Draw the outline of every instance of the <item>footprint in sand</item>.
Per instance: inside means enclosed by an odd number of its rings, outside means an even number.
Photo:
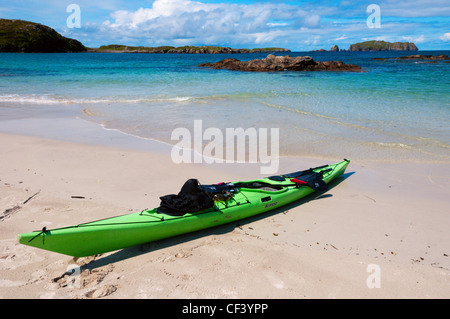
[[[274,274],[270,273],[265,273],[265,275],[268,279],[271,284],[276,288],[279,289],[283,289],[285,285],[283,281],[275,276]]]
[[[97,289],[92,290],[85,294],[86,297],[91,298],[100,298],[105,297],[112,294],[113,293],[117,290],[117,286],[113,285],[106,285],[108,286],[103,286]]]
[[[91,269],[87,268],[83,269],[82,268],[87,266],[91,262],[95,261],[95,257],[89,257],[81,260],[77,260],[77,266],[80,266],[81,272],[77,273],[74,278],[73,273],[69,270],[60,276],[54,278],[53,282],[57,284],[59,289],[64,288],[72,289],[73,288],[81,289],[85,291],[89,290],[81,295],[82,297],[93,298],[101,298],[109,295],[113,293],[117,290],[117,286],[110,284],[104,284],[105,278],[114,270],[114,266],[110,264],[100,267]]]

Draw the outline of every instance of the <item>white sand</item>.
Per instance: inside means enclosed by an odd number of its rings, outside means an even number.
[[[89,258],[78,259],[18,244],[16,238],[17,234],[43,228],[61,227],[158,206],[160,196],[178,191],[186,179],[194,177],[206,184],[257,177],[257,170],[244,167],[216,167],[192,164],[176,165],[163,153],[73,143],[20,135],[0,134],[0,298],[450,298],[450,166],[443,164],[409,163],[350,163],[344,180],[319,198],[310,198],[301,205],[277,211],[237,223]],[[288,158],[282,160],[280,173],[334,162],[329,160]],[[64,274],[70,265],[81,265],[81,274],[68,283]],[[367,281],[380,286],[368,288]]]

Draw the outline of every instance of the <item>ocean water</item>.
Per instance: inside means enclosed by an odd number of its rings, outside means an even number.
[[[365,160],[450,162],[450,63],[439,61],[430,64],[426,61],[372,60],[381,57],[395,57],[413,54],[445,54],[450,55],[450,51],[421,51],[417,52],[290,52],[289,56],[308,55],[321,61],[337,60],[362,66],[365,72],[282,72],[262,73],[215,70],[198,67],[200,63],[217,61],[229,57],[246,60],[264,57],[268,54],[236,54],[232,55],[84,53],[72,54],[34,54],[0,53],[0,127],[2,120],[54,117],[56,121],[60,112],[96,123],[106,129],[114,129],[128,134],[174,144],[179,143],[171,138],[173,130],[184,127],[194,133],[194,120],[201,120],[202,129],[217,128],[225,134],[227,128],[279,129],[279,155],[311,156],[334,158],[348,158]],[[205,147],[209,140],[203,140]]]

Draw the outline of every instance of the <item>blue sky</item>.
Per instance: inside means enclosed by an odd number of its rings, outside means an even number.
[[[368,40],[403,41],[413,42],[422,50],[450,50],[450,0],[421,0],[399,1],[388,0],[354,1],[347,0],[333,1],[307,1],[285,0],[260,1],[244,0],[127,0],[94,1],[90,0],[1,0],[0,5],[0,18],[29,20],[47,25],[64,35],[80,40],[86,46],[97,47],[103,44],[120,44],[154,46],[165,45],[181,46],[186,45],[212,45],[229,46],[235,48],[282,47],[297,51],[305,51],[323,48],[328,49],[335,44],[347,50],[350,44]],[[80,9],[81,28],[70,28],[66,21],[72,12],[65,12],[69,4],[77,4]],[[377,4],[380,9],[380,28],[369,27],[367,20],[373,11],[366,12],[369,4]]]

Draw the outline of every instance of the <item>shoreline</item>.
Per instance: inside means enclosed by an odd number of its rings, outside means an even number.
[[[160,196],[178,191],[186,179],[194,177],[205,183],[242,180],[259,177],[259,168],[246,165],[174,164],[164,150],[148,148],[152,141],[142,140],[114,131],[103,130],[96,124],[88,122],[82,131],[74,122],[58,120],[58,125],[67,129],[67,135],[61,134],[61,140],[16,133],[0,133],[0,141],[4,154],[0,160],[0,212],[4,216],[0,222],[0,298],[304,298],[449,298],[450,260],[448,224],[450,169],[449,164],[429,163],[372,163],[365,161],[351,161],[344,180],[322,196],[309,198],[297,206],[220,227],[101,255],[74,260],[70,257],[17,244],[17,233],[48,227],[55,228],[133,212],[158,206]],[[323,159],[283,157],[280,164],[280,173],[326,164]],[[79,287],[64,286],[63,276],[68,267],[75,264],[81,267],[81,282]],[[381,271],[381,288],[368,288],[369,265],[377,265]],[[28,133],[40,126],[29,126]]]
[[[70,104],[56,104],[42,105],[35,112],[31,106],[35,104],[23,104],[24,108],[19,110],[12,108],[10,113],[6,112],[0,122],[0,133],[26,135],[77,143],[118,147],[134,150],[154,152],[168,154],[183,140],[164,140],[135,134],[118,128],[110,127],[106,124],[100,123],[101,118],[91,119],[99,116],[81,103],[72,103]],[[371,141],[363,142],[355,140],[344,143],[336,140],[336,145],[327,140],[325,150],[318,153],[318,149],[312,149],[299,155],[297,149],[294,153],[286,150],[287,146],[281,143],[278,150],[280,161],[295,162],[299,158],[334,162],[341,160],[345,157],[365,163],[380,164],[409,163],[450,165],[447,155],[443,153],[438,156],[434,153],[430,153],[427,149],[422,149],[397,142],[388,142],[384,143]],[[201,154],[194,149],[195,141],[189,140],[192,161],[195,153],[203,158],[201,164],[223,166],[235,165],[240,166],[246,165],[263,167],[259,157],[257,162],[248,163],[248,148],[246,152],[246,157],[243,162],[235,157],[229,164],[219,164],[228,162],[226,157],[220,158]],[[343,152],[341,157],[333,156],[344,144],[349,152]],[[195,120],[193,125],[181,125],[181,127],[196,133]],[[201,152],[206,149],[208,140],[202,136]],[[223,128],[220,137],[225,138],[223,145],[225,148],[228,137]],[[209,127],[205,124],[200,133],[204,134]],[[356,151],[348,147],[349,144],[360,148]],[[422,140],[430,139],[431,143],[439,143],[432,138],[422,138]],[[267,149],[267,155],[274,149]],[[221,147],[222,143],[218,142],[217,147]],[[357,151],[362,152],[356,157]],[[223,149],[224,156],[227,149]],[[269,146],[273,147],[272,140]],[[287,136],[278,137],[282,139]],[[312,145],[308,144],[307,149]],[[253,178],[254,174],[248,177]],[[206,162],[215,162],[210,164]]]

